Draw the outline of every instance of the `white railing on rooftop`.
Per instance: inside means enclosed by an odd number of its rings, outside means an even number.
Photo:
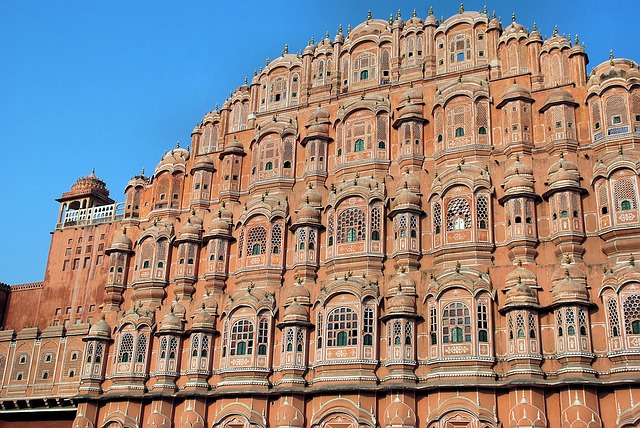
[[[83,209],[75,210],[69,210],[65,213],[61,223],[56,224],[56,228],[60,229],[64,228],[115,222],[122,219],[124,215],[124,203],[115,203],[110,205],[106,205]]]

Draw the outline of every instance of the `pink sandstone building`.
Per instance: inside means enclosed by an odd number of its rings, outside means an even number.
[[[299,55],[285,51],[201,119],[193,131],[189,148],[170,148],[152,173],[133,176],[117,204],[95,174],[81,178],[61,197],[44,282],[3,288],[4,327],[0,340],[0,425],[68,427],[363,428],[626,428],[640,426],[640,71],[634,61],[612,58],[587,74],[587,56],[581,44],[554,32],[550,39],[513,21],[504,26],[495,16],[462,10],[450,18],[372,19],[307,46]]]

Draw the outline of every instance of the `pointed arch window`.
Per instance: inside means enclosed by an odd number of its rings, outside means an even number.
[[[364,140],[360,139],[359,139],[355,141],[354,146],[354,152],[359,152],[363,151],[365,147]]]
[[[247,319],[240,319],[233,324],[230,337],[230,356],[243,355],[251,355],[253,350],[254,330],[253,323]]]
[[[357,345],[358,339],[360,332],[358,329],[358,317],[356,312],[350,307],[339,307],[331,311],[327,317],[327,346],[353,346]]]

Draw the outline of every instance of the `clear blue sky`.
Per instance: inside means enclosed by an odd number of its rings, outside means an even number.
[[[333,38],[340,23],[354,26],[365,20],[368,8],[375,18],[387,19],[401,9],[403,18],[409,18],[414,8],[423,19],[427,15],[429,1],[370,1],[326,0],[315,2],[270,0],[251,2],[227,1],[50,1],[4,0],[0,2],[0,144],[6,157],[1,170],[0,209],[0,282],[12,284],[42,280],[59,204],[53,200],[69,189],[76,179],[94,170],[107,184],[115,201],[124,201],[123,190],[129,178],[144,168],[151,173],[165,150],[174,147],[177,141],[188,144],[194,124],[217,103],[222,104],[230,91],[241,85],[245,76],[250,77],[266,60],[279,56],[286,42],[292,52],[303,49],[312,36],[318,41],[328,31]],[[542,0],[533,2],[495,1],[487,5],[490,12],[494,10],[507,26],[515,10],[518,22],[530,29],[535,21],[543,36],[550,36],[556,23],[560,33],[579,35],[590,57],[589,69],[608,58],[610,48],[616,56],[640,60],[640,6],[636,0],[614,1],[558,1]],[[459,1],[434,2],[434,15],[448,17],[458,11]],[[465,10],[482,10],[484,2],[465,2]]]

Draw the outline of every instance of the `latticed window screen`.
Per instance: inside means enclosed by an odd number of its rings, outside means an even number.
[[[358,328],[358,317],[356,312],[350,307],[340,307],[331,311],[327,318],[327,346],[357,346],[359,333]]]
[[[254,334],[253,323],[247,319],[240,319],[233,324],[231,332],[230,353],[231,356],[238,355],[252,355]]]
[[[632,294],[624,298],[623,303],[624,320],[625,326],[625,330],[627,334],[640,334],[640,295],[636,294]]]
[[[598,101],[594,101],[591,106],[591,110],[592,128],[595,130],[600,129],[602,126],[601,114],[600,109],[600,102]]]
[[[272,229],[271,240],[271,252],[275,254],[279,253],[282,248],[282,229],[279,224],[275,224]]]
[[[441,206],[439,202],[435,202],[434,204],[433,202],[433,221],[434,225],[435,233],[439,233],[441,232],[442,220],[442,211]]]
[[[467,229],[471,227],[471,220],[469,202],[464,198],[455,198],[449,202],[447,210],[447,230],[452,230]]]
[[[614,203],[617,211],[628,207],[623,207],[623,201],[627,201],[631,202],[631,207],[627,209],[634,209],[637,207],[636,194],[634,182],[632,179],[625,179],[613,182]]]
[[[516,337],[520,338],[524,338],[525,336],[525,322],[524,317],[522,313],[517,313],[516,316]]]
[[[479,196],[477,200],[477,219],[479,228],[484,229],[488,228],[489,223],[488,200],[487,196]]]
[[[247,255],[258,254],[265,254],[266,248],[266,229],[262,226],[255,226],[249,231],[247,241]],[[257,244],[260,247],[256,247]]]
[[[283,342],[283,352],[284,350],[288,351],[292,351],[293,349],[294,335],[294,329],[290,326],[288,329],[287,327],[285,339]]]
[[[383,115],[377,116],[376,127],[376,132],[377,142],[383,142],[386,146],[387,141],[388,123],[388,117]]]
[[[147,335],[143,333],[144,334],[139,334],[138,337],[136,347],[136,362],[141,363],[143,363],[146,357],[147,347]]]
[[[191,345],[192,349],[191,354],[193,356],[198,356],[199,346],[199,337],[196,335],[194,335],[191,341]]]
[[[381,208],[379,207],[374,207],[371,211],[371,224],[372,236],[373,238],[377,231],[377,237],[376,241],[380,239],[381,225]]]
[[[209,336],[205,335],[204,335],[202,339],[201,356],[201,357],[205,357],[208,355],[209,345]]]
[[[488,342],[488,313],[486,304],[484,302],[480,302],[477,307],[477,319],[478,337],[480,342]]]
[[[575,327],[576,323],[575,316],[575,312],[574,308],[567,308],[565,312],[565,317],[567,329],[567,334],[570,335],[575,335]]]
[[[536,318],[535,314],[533,312],[529,312],[528,321],[529,333],[529,337],[532,338],[536,338],[537,332],[536,334],[537,329]]]
[[[169,359],[174,359],[176,358],[177,344],[177,339],[175,338],[171,338],[171,340],[169,350]]]
[[[302,328],[298,328],[296,334],[296,351],[301,352],[303,351],[304,347],[304,341],[305,343],[304,336],[304,332]]]
[[[244,239],[244,230],[243,228],[240,232],[238,244],[238,255],[241,256],[242,256],[243,247]]]
[[[452,343],[471,342],[471,334],[472,330],[470,312],[468,307],[463,302],[454,302],[447,305],[444,310],[442,318],[443,338],[443,343]]]
[[[608,321],[611,334],[614,337],[618,337],[620,334],[620,324],[617,297],[612,297],[607,300],[607,309]]]
[[[118,362],[125,363],[130,362],[132,358],[134,338],[133,340],[133,334],[128,332],[122,334],[120,343],[120,347],[118,357]]]
[[[412,344],[413,329],[412,324],[410,321],[406,321],[405,324],[405,339],[404,343],[409,345]]]
[[[350,208],[341,212],[338,217],[337,234],[337,242],[342,243],[347,242],[347,232],[350,230],[354,230],[355,234],[355,240],[360,241],[364,240],[366,230],[365,215],[361,209],[357,208]]]
[[[606,99],[605,104],[605,109],[607,118],[609,125],[628,125],[626,106],[625,98],[621,95],[612,95]],[[620,118],[614,120],[615,117]]]

